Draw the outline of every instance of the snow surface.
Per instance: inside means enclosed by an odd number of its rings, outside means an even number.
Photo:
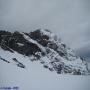
[[[42,65],[37,62],[33,62],[32,64],[32,62],[27,60],[28,61],[24,63],[28,65],[28,68],[24,69],[18,68],[14,65],[10,65],[4,62],[0,62],[0,87],[3,86],[3,87],[7,86],[11,87],[15,86],[19,87],[19,90],[90,90],[90,76],[83,76],[67,75],[59,75],[53,72],[48,71],[48,70],[43,68]]]
[[[65,75],[61,74],[63,75],[58,74],[55,72],[51,72],[47,69],[43,68],[43,65],[38,61],[31,62],[29,57],[24,56],[16,52],[12,53],[9,53],[9,51],[3,51],[1,48],[0,51],[0,55],[3,55],[0,57],[4,57],[4,58],[12,63],[13,63],[13,64],[9,64],[5,62],[1,61],[0,62],[0,87],[19,87],[19,90],[90,90],[90,76],[82,76],[80,75],[81,76],[75,75]],[[11,62],[12,60],[10,59],[14,58],[15,56],[20,62],[25,63],[23,64],[27,67],[24,69],[20,68],[15,65],[12,65],[15,64],[15,62]],[[42,58],[45,59],[47,58]],[[47,62],[48,64],[48,59]]]

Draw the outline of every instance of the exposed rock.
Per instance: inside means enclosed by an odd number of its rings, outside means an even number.
[[[86,75],[90,74],[90,70],[88,69],[87,62],[80,57],[75,55],[73,51],[69,48],[65,45],[67,44],[62,43],[60,38],[52,33],[48,30],[42,30],[38,29],[38,30],[30,32],[31,33],[21,32],[16,31],[13,33],[6,31],[0,31],[0,46],[2,50],[0,53],[1,53],[0,59],[8,63],[10,63],[12,62],[8,60],[7,61],[5,57],[1,57],[2,56],[3,56],[1,52],[9,52],[7,53],[12,60],[18,67],[25,68],[25,65],[22,63],[21,63],[20,59],[17,59],[16,52],[19,56],[19,54],[25,57],[25,56],[29,57],[31,61],[40,61],[41,65],[42,63],[45,69],[46,68],[50,70],[51,71],[55,71],[59,74],[65,73],[66,74],[82,75]]]

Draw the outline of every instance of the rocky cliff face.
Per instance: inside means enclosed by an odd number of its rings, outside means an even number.
[[[24,32],[20,32],[16,31],[13,33],[6,31],[0,31],[0,60],[4,61],[8,63],[12,63],[12,62],[18,66],[19,67],[23,68],[27,67],[23,64],[25,63],[21,63],[21,59],[19,58],[23,57],[25,59],[27,57],[29,57],[29,60],[34,61],[39,61],[42,65],[43,63],[44,68],[46,68],[50,70],[51,71],[55,71],[59,74],[66,74],[83,75],[88,75],[90,72],[89,73],[87,62],[79,57],[80,56],[76,56],[72,50],[66,46],[67,45],[63,43],[58,36],[47,30],[43,30],[40,29],[33,31],[29,33]]]

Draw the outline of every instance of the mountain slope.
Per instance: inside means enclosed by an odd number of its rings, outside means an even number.
[[[83,75],[88,75],[90,72],[88,69],[88,65],[86,61],[78,56],[75,55],[73,51],[64,44],[60,39],[60,38],[51,32],[47,30],[42,30],[38,29],[38,30],[30,32],[30,33],[23,32],[19,32],[17,31],[13,33],[6,31],[0,31],[0,60],[5,61],[7,63],[11,63],[17,65],[19,67],[24,68],[27,66],[23,63],[22,59],[26,60],[35,61],[39,61],[42,65],[43,63],[44,68],[46,68],[50,70],[51,71],[55,71],[59,74],[66,74]]]

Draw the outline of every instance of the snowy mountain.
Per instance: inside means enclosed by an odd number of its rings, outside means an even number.
[[[3,62],[10,63],[16,65],[21,68],[25,68],[28,66],[23,64],[28,61],[26,60],[33,62],[41,62],[39,63],[43,65],[43,67],[49,69],[50,71],[54,71],[58,73],[59,74],[65,74],[82,75],[88,75],[90,74],[90,70],[88,69],[88,65],[86,61],[82,58],[78,56],[76,56],[73,50],[66,46],[67,45],[63,43],[59,37],[48,30],[47,30],[37,29],[39,30],[32,31],[29,33],[24,32],[20,32],[16,31],[13,33],[6,31],[0,31],[0,61],[5,61]]]

